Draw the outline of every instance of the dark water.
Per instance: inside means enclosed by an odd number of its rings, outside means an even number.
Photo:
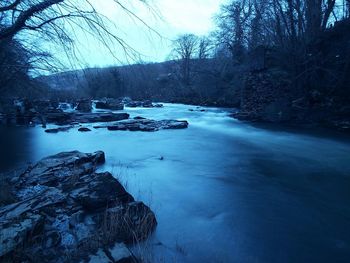
[[[80,133],[74,130],[65,133],[47,134],[40,128],[1,130],[1,170],[34,160],[62,151],[77,150],[87,152],[102,150],[106,152],[107,162],[101,169],[112,171],[135,197],[150,205],[155,212],[159,223],[156,232],[147,243],[135,249],[154,258],[152,262],[330,262],[350,262],[350,143],[348,138],[341,138],[337,135],[318,133],[304,133],[267,127],[254,127],[229,118],[225,110],[208,108],[208,112],[190,112],[191,106],[177,105],[167,105],[162,109],[126,109],[133,116],[140,115],[157,119],[186,119],[191,123],[188,130],[166,130],[154,133],[96,130],[89,133]]]

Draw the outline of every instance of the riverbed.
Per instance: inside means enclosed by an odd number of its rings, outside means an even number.
[[[150,205],[158,220],[157,229],[147,242],[134,248],[135,253],[141,252],[146,258],[152,258],[152,262],[267,262],[349,262],[350,250],[350,138],[341,134],[330,132],[254,125],[238,121],[229,117],[230,109],[208,108],[176,104],[165,104],[164,108],[125,108],[131,117],[140,116],[157,120],[166,119],[188,120],[190,128],[182,130],[163,130],[156,132],[109,131],[104,129],[93,129],[91,124],[92,132],[82,133],[76,129],[56,134],[47,134],[41,127],[23,128],[1,128],[1,170],[7,170],[26,163],[36,161],[46,156],[63,151],[76,150],[87,152],[102,150],[106,153],[106,164],[99,169],[111,171],[134,197]]]

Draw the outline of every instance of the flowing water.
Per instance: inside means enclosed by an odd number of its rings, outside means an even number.
[[[63,151],[76,150],[87,152],[102,150],[106,153],[106,164],[100,169],[111,171],[126,187],[133,196],[151,206],[157,217],[158,225],[155,232],[146,243],[134,250],[154,257],[153,262],[307,262],[350,262],[350,141],[348,137],[323,132],[302,132],[291,129],[271,127],[258,127],[232,119],[224,109],[208,108],[206,112],[189,111],[190,108],[197,110],[195,106],[165,104],[165,108],[143,109],[126,109],[131,115],[157,119],[187,119],[191,125],[186,130],[165,130],[151,133],[120,131],[97,130],[87,133],[81,133],[76,130],[55,134],[46,134],[42,128],[8,128],[1,130],[1,169],[3,170],[53,154]]]

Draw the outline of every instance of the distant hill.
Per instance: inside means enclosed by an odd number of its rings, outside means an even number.
[[[37,80],[48,86],[55,94],[55,96],[89,97],[93,98],[112,97],[128,96],[134,99],[151,99],[156,101],[173,102],[208,105],[236,106],[239,104],[238,87],[239,82],[235,80],[236,87],[231,82],[233,76],[227,73],[223,74],[217,61],[213,59],[207,59],[205,60],[192,60],[191,63],[192,68],[190,85],[184,85],[181,78],[181,63],[177,61],[168,61],[160,63],[139,64],[101,68],[90,68],[81,70],[69,71],[51,75],[38,77]]]

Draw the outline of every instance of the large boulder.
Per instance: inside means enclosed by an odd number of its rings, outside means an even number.
[[[95,104],[96,109],[100,109],[117,110],[122,110],[124,109],[124,105],[121,100],[115,99],[104,99],[106,100],[97,101]]]
[[[91,100],[87,99],[82,100],[78,101],[76,109],[79,111],[84,112],[91,112],[92,108],[92,104]]]
[[[69,195],[87,210],[94,210],[111,206],[116,202],[130,202],[134,201],[133,197],[124,190],[123,186],[119,182],[115,180],[111,173],[106,172],[104,173],[96,173],[91,176],[89,174],[81,177],[79,181],[70,192]]]
[[[46,123],[54,123],[60,125],[69,124],[72,120],[72,114],[64,112],[60,109],[50,109],[41,115],[43,119]]]
[[[152,108],[153,106],[153,105],[152,101],[148,100],[146,100],[142,102],[142,107],[148,108]]]
[[[70,126],[65,126],[54,128],[50,128],[45,130],[46,133],[55,133],[64,132],[69,130],[73,128],[74,126],[72,125]]]
[[[12,174],[9,179],[12,186],[12,192],[16,194],[17,199],[13,203],[0,207],[0,228],[1,232],[0,247],[0,261],[11,262],[21,262],[25,261],[34,262],[78,262],[101,249],[119,242],[117,246],[109,253],[119,260],[129,259],[133,256],[128,252],[124,243],[139,241],[146,238],[156,226],[156,220],[153,212],[141,202],[135,202],[134,199],[110,173],[96,173],[97,166],[105,161],[104,152],[86,153],[73,151],[62,153],[45,158],[24,170],[24,172]]]
[[[140,101],[130,101],[126,103],[126,106],[129,107],[133,108],[138,107],[142,107],[142,102]]]

